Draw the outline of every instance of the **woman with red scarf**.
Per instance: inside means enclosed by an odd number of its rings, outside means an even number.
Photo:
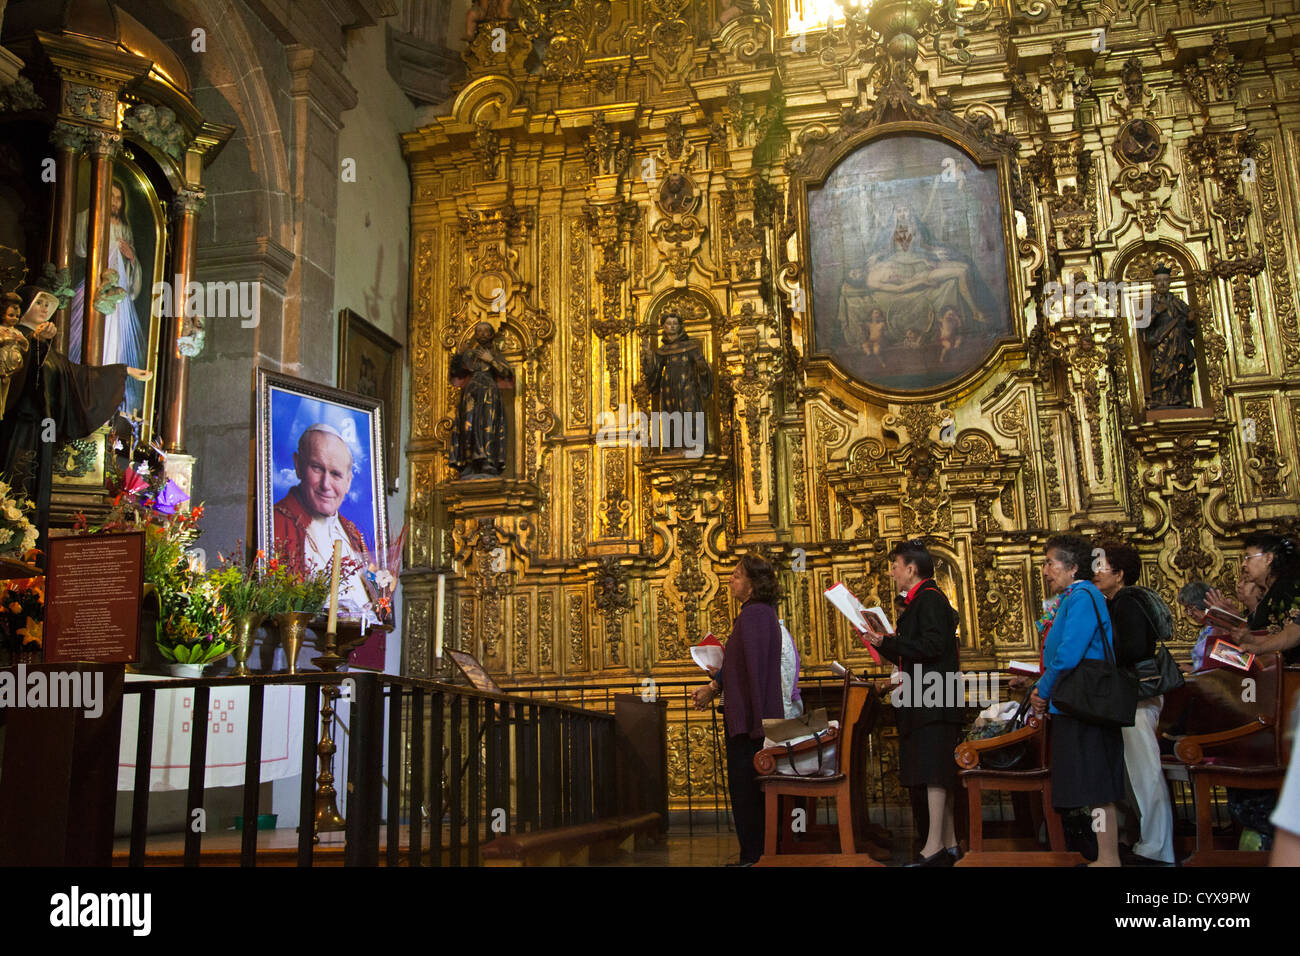
[[[959,669],[959,651],[956,630],[958,616],[933,578],[934,560],[921,540],[901,543],[890,552],[890,576],[907,603],[898,618],[895,634],[870,633],[870,639],[884,657],[897,664],[906,683],[893,696],[899,732],[900,783],[906,787],[925,787],[929,816],[928,834],[917,866],[951,866],[959,856],[953,821],[957,775],[954,751],[960,742],[963,701],[945,699],[950,688],[963,685],[948,678]],[[937,679],[942,692],[937,703],[920,690]]]

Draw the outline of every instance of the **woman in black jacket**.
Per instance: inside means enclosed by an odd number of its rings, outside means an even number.
[[[1159,595],[1147,588],[1136,586],[1142,569],[1139,553],[1125,542],[1107,541],[1094,550],[1093,582],[1105,598],[1112,625],[1116,664],[1131,669],[1139,662],[1155,656],[1159,640],[1167,639],[1173,631],[1172,613]],[[1163,695],[1138,700],[1134,726],[1121,728],[1126,776],[1140,822],[1140,840],[1133,846],[1131,864],[1174,864],[1172,804],[1163,771],[1156,728],[1163,703]]]
[[[953,820],[957,774],[954,751],[960,742],[963,700],[952,699],[957,688],[965,689],[960,680],[956,629],[958,617],[945,595],[933,580],[934,561],[922,541],[907,541],[890,551],[890,575],[907,604],[898,618],[895,633],[887,635],[872,632],[870,639],[885,657],[898,665],[903,683],[891,696],[896,710],[900,741],[900,783],[907,787],[925,787],[929,817],[928,837],[921,853],[921,866],[950,866],[958,857]],[[932,693],[937,680],[939,694]]]

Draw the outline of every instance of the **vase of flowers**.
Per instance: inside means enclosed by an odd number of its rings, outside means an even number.
[[[267,585],[257,564],[247,565],[241,560],[242,547],[237,547],[236,552],[229,557],[219,553],[220,566],[212,575],[229,614],[233,628],[233,655],[236,665],[232,672],[232,676],[249,676],[247,661],[252,652],[257,632],[267,615]],[[263,560],[265,553],[259,550],[256,557],[259,563]]]
[[[180,587],[159,593],[162,613],[156,640],[159,651],[175,676],[200,676],[204,667],[223,659],[233,652],[232,626],[228,610],[222,602],[217,584],[210,576],[194,573]]]
[[[313,617],[320,613],[329,594],[329,572],[323,569],[312,572],[296,572],[285,558],[278,556],[269,560],[263,580],[265,588],[265,608],[275,622],[286,657],[287,673],[297,674],[297,658],[307,633],[307,626]]]

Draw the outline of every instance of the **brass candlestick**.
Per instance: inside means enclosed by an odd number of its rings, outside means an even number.
[[[323,832],[336,832],[345,829],[345,821],[338,809],[334,784],[333,759],[337,748],[332,738],[332,723],[334,715],[333,702],[340,692],[337,686],[330,684],[323,687],[322,693],[323,705],[321,711],[322,734],[316,749],[320,767],[315,798],[314,830],[313,841],[319,843],[319,834]]]

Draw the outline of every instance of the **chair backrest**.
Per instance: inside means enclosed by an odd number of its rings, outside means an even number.
[[[1280,654],[1272,653],[1258,656],[1249,672],[1226,667],[1203,671],[1188,676],[1182,688],[1166,696],[1158,727],[1159,731],[1177,736],[1216,733],[1252,723],[1262,716],[1273,721],[1269,729],[1211,748],[1206,755],[1235,764],[1282,765],[1287,760],[1282,741],[1287,702]]]

